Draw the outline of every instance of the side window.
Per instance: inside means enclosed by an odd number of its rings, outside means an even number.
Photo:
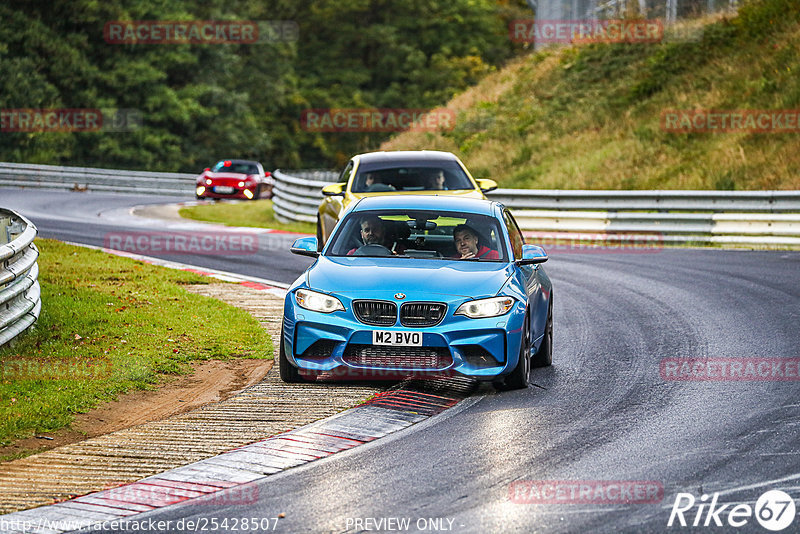
[[[515,259],[522,259],[522,246],[524,243],[524,238],[515,221],[507,209],[504,213],[504,219],[510,239]]]
[[[353,161],[351,160],[339,176],[338,183],[346,183],[348,180],[353,169],[354,165]]]

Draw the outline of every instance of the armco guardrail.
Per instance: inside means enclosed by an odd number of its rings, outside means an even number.
[[[623,234],[626,241],[653,241],[653,235],[659,241],[681,243],[704,243],[800,246],[800,191],[624,191],[499,189],[488,194],[490,198],[500,201],[512,209],[519,224],[530,238],[548,241],[570,240],[593,241],[619,240]],[[336,172],[318,172],[311,175],[277,170],[274,174],[274,204],[276,215],[280,220],[314,222],[322,196],[320,189],[337,178]]]
[[[36,228],[30,221],[14,212],[0,208],[0,346],[4,345],[35,323],[39,316],[41,308],[41,299],[38,281],[38,251],[33,242],[37,232]]]
[[[100,191],[123,192],[146,194],[194,196],[196,174],[135,171],[31,164],[9,163],[0,163],[0,186],[11,186]]]
[[[272,175],[275,181],[273,188],[273,207],[277,218],[286,222],[295,222],[299,221],[315,223],[317,211],[322,197],[321,188],[335,181],[339,175],[333,171],[283,171],[276,169]]]

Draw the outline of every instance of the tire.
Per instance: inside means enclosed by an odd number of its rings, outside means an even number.
[[[547,367],[552,365],[553,330],[552,303],[552,294],[551,294],[545,331],[543,340],[538,350],[532,359],[531,365],[535,368]]]
[[[284,333],[282,327],[279,343],[280,343],[279,354],[279,368],[281,380],[286,383],[301,383],[305,381],[299,372],[299,370],[290,363],[287,358],[285,352],[283,338],[284,340]]]
[[[253,198],[250,200],[256,200],[260,199],[262,190],[262,186],[260,184],[255,190],[253,194]]]
[[[524,389],[528,387],[530,382],[529,376],[531,367],[530,354],[531,344],[529,326],[529,318],[527,312],[524,321],[522,339],[518,361],[517,365],[514,369],[505,379],[502,387],[497,389],[511,390],[516,389]],[[495,388],[499,385],[495,383]]]

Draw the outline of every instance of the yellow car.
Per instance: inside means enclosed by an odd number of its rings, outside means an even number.
[[[355,201],[364,197],[384,195],[441,195],[485,199],[484,193],[498,188],[497,183],[489,179],[474,179],[461,161],[452,153],[437,151],[391,151],[369,153],[353,156],[339,177],[338,182],[322,188],[324,199],[319,208],[317,218],[317,240],[320,251],[346,209]]]

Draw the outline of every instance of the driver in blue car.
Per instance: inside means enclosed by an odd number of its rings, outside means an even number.
[[[360,233],[363,246],[374,245],[382,246],[388,249],[393,254],[402,254],[402,250],[397,250],[397,246],[394,242],[387,234],[385,222],[376,216],[369,216],[360,221]],[[363,247],[357,247],[348,251],[347,255],[354,255],[358,249]]]
[[[453,235],[457,253],[454,257],[460,259],[468,259],[473,258],[491,260],[495,260],[499,259],[499,252],[481,244],[481,239],[477,231],[467,224],[459,224],[454,228]]]

